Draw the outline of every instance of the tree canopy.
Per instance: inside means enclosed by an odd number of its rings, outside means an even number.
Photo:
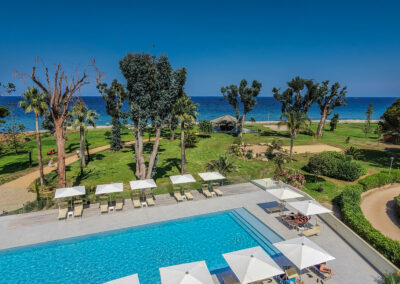
[[[382,131],[386,132],[399,133],[400,133],[400,98],[398,98],[391,106],[386,109],[384,113],[381,117],[382,121],[379,123],[382,128]]]

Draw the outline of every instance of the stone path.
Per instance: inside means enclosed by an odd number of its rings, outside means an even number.
[[[9,211],[15,210],[22,207],[24,203],[35,200],[36,194],[28,191],[29,185],[36,179],[40,177],[39,169],[14,180],[4,184],[0,186],[0,213],[4,210]],[[78,160],[78,157],[74,154],[66,157],[65,161],[66,165],[68,165]],[[90,153],[95,153],[103,151],[109,149],[111,145],[107,145],[95,148],[90,150]],[[57,166],[50,167],[46,165],[44,168],[44,174],[47,174],[54,170],[56,170]],[[128,142],[123,145],[130,145],[134,142]]]
[[[363,194],[362,197],[361,207],[363,212],[365,216],[377,230],[381,231],[385,235],[395,240],[400,241],[400,218],[396,215],[395,206],[395,202],[394,198],[400,194],[400,184],[396,184],[389,187],[379,188],[371,190]]]

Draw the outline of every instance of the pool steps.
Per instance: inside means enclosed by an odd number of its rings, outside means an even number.
[[[284,240],[269,228],[253,215],[244,208],[238,208],[230,211],[230,216],[248,233],[257,241],[264,250],[266,250],[271,257],[276,257],[282,254],[271,244],[277,242]]]

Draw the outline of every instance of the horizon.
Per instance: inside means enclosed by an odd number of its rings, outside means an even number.
[[[129,52],[148,52],[155,55],[167,54],[174,68],[187,67],[186,93],[194,97],[220,95],[220,87],[239,83],[242,78],[260,81],[263,85],[259,97],[271,97],[273,87],[286,89],[286,83],[296,76],[313,79],[317,82],[328,80],[348,86],[348,97],[400,97],[400,83],[397,78],[400,73],[400,38],[393,36],[400,28],[397,15],[400,5],[397,1],[365,1],[361,2],[331,1],[321,3],[313,0],[301,3],[295,1],[275,2],[235,2],[221,1],[214,3],[210,1],[188,3],[180,1],[150,3],[114,1],[112,5],[103,0],[94,4],[69,1],[69,6],[44,0],[40,6],[28,1],[3,3],[4,11],[8,11],[0,20],[1,25],[7,28],[2,34],[0,79],[1,83],[14,82],[17,87],[17,96],[34,83],[28,79],[25,85],[19,78],[12,77],[14,72],[30,73],[37,56],[51,69],[55,63],[61,62],[68,71],[83,68],[93,57],[99,70],[107,75],[103,81],[108,83],[115,78],[126,83],[119,70],[119,60]],[[83,87],[82,92],[92,97],[97,91],[93,83]]]

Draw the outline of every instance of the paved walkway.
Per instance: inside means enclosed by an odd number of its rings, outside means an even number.
[[[361,207],[363,212],[365,216],[377,230],[381,231],[385,235],[395,240],[400,241],[400,219],[397,215],[395,209],[395,202],[394,198],[400,194],[400,184],[396,184],[386,188],[380,188],[371,190],[363,194],[362,197]]]
[[[280,220],[278,214],[268,214],[262,209],[268,203],[278,201],[251,183],[246,183],[220,187],[225,196],[206,199],[196,191],[192,191],[195,200],[178,203],[168,195],[156,196],[156,206],[147,208],[132,209],[131,201],[126,200],[124,210],[119,212],[100,215],[98,205],[85,209],[82,218],[63,221],[57,221],[57,210],[51,210],[19,215],[0,217],[0,249],[9,248],[78,236],[168,220],[231,209],[244,207],[265,224],[286,239],[296,237],[299,232],[287,228]],[[328,264],[335,272],[333,279],[324,283],[375,283],[379,278],[378,273],[355,251],[342,239],[326,225],[321,221],[317,221],[325,227],[321,234],[310,238],[337,258]],[[312,278],[304,277],[305,283],[316,283],[316,277]]]
[[[35,200],[36,194],[28,191],[28,188],[32,182],[41,176],[39,170],[35,170],[35,171],[28,173],[21,177],[0,186],[0,213],[4,210],[9,211],[15,210],[22,207],[24,203]],[[107,145],[95,148],[90,150],[90,153],[95,153],[103,151],[109,149],[111,145]],[[74,154],[69,156],[65,160],[66,165],[76,162],[79,158]],[[52,171],[56,170],[57,166],[51,167],[46,165],[44,168],[44,174],[48,174]],[[130,145],[134,142],[128,142],[124,145]]]

